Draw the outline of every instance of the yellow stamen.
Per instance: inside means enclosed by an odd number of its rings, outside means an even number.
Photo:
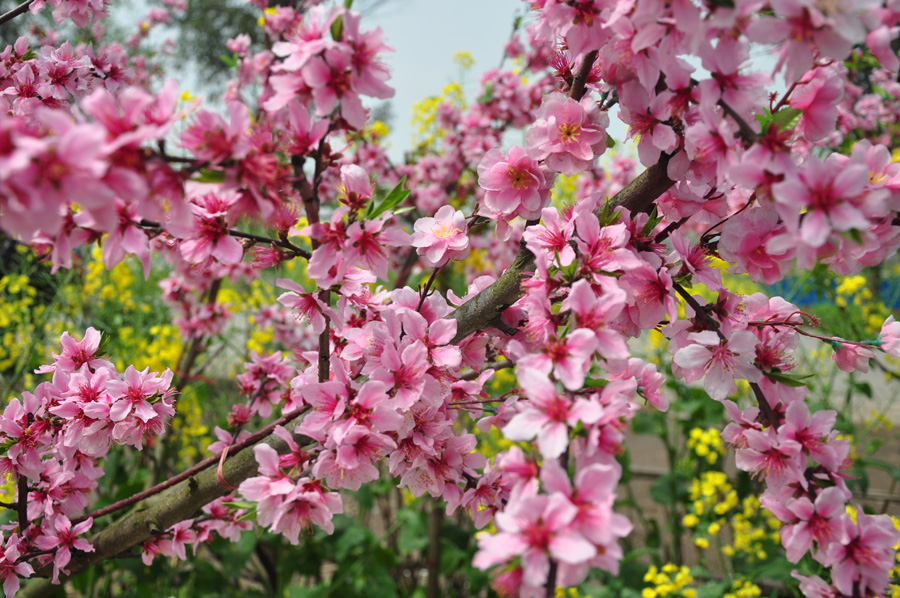
[[[445,223],[439,223],[441,224],[432,226],[431,231],[437,238],[441,239],[448,238],[454,235],[459,231],[453,226],[449,224]]]
[[[579,124],[573,124],[566,123],[558,125],[559,136],[564,143],[568,143],[577,140],[581,133]]]
[[[518,168],[518,169],[510,165],[508,174],[510,183],[516,190],[528,189],[531,185],[531,178],[525,169]]]

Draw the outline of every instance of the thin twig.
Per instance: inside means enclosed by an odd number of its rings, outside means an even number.
[[[572,82],[570,97],[579,102],[585,94],[586,90],[585,86],[599,52],[595,50],[587,53],[584,58],[578,73]]]
[[[23,14],[28,11],[30,6],[34,0],[26,0],[17,7],[2,15],[0,15],[0,26]]]
[[[481,371],[475,371],[467,372],[460,377],[462,380],[473,380],[478,378],[482,372],[489,369],[500,370],[511,368],[515,366],[515,363],[511,361],[500,361],[486,364]]]
[[[725,113],[729,116],[738,124],[739,130],[739,134],[742,140],[745,148],[751,146],[757,140],[757,135],[744,119],[729,105],[724,100],[720,100],[719,103]]]
[[[746,148],[756,142],[757,135],[744,119],[728,104],[721,97],[718,104],[728,116],[729,116],[735,121],[739,128],[739,134]],[[697,80],[691,78],[691,84],[695,86],[700,85]]]
[[[19,533],[24,535],[25,529],[28,525],[27,507],[28,485],[28,480],[26,476],[18,472],[17,477],[18,496],[16,506],[19,528]],[[26,427],[30,427],[34,420],[33,414],[29,413],[26,419]]]
[[[127,507],[177,484],[182,481],[189,478],[218,463],[220,455],[207,458],[181,473],[144,491],[83,516],[76,518],[73,524],[83,521],[90,517],[96,519]],[[232,456],[247,447],[257,443],[271,434],[277,426],[287,424],[307,411],[311,408],[307,405],[290,413],[284,415],[260,430],[228,448],[228,456]]]
[[[285,239],[278,239],[261,235],[241,231],[234,229],[228,229],[228,234],[233,237],[246,239],[279,247],[286,250],[294,255],[294,257],[302,257],[307,260],[311,258],[311,253],[291,243]],[[161,223],[149,220],[143,219],[137,224],[144,228],[151,228],[162,229],[163,227]]]
[[[714,224],[707,229],[701,236],[701,240],[707,237],[712,231],[732,218],[738,215],[751,206],[756,201],[756,192],[754,191],[748,199],[747,203],[737,211]]]
[[[424,287],[420,292],[420,298],[416,310],[417,312],[421,312],[422,307],[425,301],[429,294],[429,291],[434,282],[437,275],[441,269],[440,265],[439,267],[433,269],[431,274]]]
[[[783,96],[778,103],[778,104],[771,108],[771,113],[774,114],[778,112],[782,108],[789,98],[792,93],[800,82],[801,81],[797,80],[789,87]]]
[[[18,476],[18,499],[16,503],[16,507],[20,534],[24,534],[24,531],[28,524],[27,509],[28,483],[27,477],[20,473]]]
[[[653,242],[658,244],[661,243],[667,239],[671,233],[675,231],[688,221],[689,217],[684,217],[679,220],[671,223],[655,237]]]
[[[330,377],[330,342],[331,322],[329,318],[325,318],[325,328],[319,337],[318,358],[318,380],[320,383],[327,382]],[[331,290],[324,290],[320,292],[320,298],[325,304],[330,306],[331,302]]]
[[[673,283],[673,286],[676,291],[692,308],[699,318],[703,320],[707,327],[714,331],[722,341],[727,342],[728,340],[721,331],[718,322],[710,316],[706,308],[702,306],[678,283]],[[766,398],[760,386],[754,382],[749,382],[751,388],[756,398],[760,408],[773,428],[777,428],[781,422]]]

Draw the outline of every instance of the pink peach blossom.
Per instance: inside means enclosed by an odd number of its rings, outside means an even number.
[[[467,233],[467,222],[464,214],[448,205],[439,209],[433,218],[429,217],[421,218],[416,221],[412,241],[412,246],[417,248],[417,252],[423,259],[426,265],[436,268],[441,267],[451,260],[462,260],[469,254],[469,239]]]

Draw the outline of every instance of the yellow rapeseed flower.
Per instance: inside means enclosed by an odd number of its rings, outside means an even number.
[[[458,51],[453,57],[453,62],[459,66],[464,70],[469,70],[475,65],[475,61],[469,52],[465,51]]]

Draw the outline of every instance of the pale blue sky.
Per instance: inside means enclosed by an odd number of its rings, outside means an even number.
[[[392,70],[391,86],[395,88],[396,94],[392,101],[393,114],[392,133],[388,141],[392,159],[401,159],[403,151],[411,146],[411,110],[414,103],[426,97],[440,94],[446,84],[458,79],[459,68],[453,61],[453,56],[460,50],[468,51],[475,60],[475,66],[467,73],[465,84],[467,96],[471,101],[477,92],[481,72],[498,66],[516,14],[524,14],[530,5],[520,0],[454,0],[447,2],[436,0],[391,0],[363,17],[362,29],[380,27],[384,30],[387,43],[396,49],[385,56]]]

